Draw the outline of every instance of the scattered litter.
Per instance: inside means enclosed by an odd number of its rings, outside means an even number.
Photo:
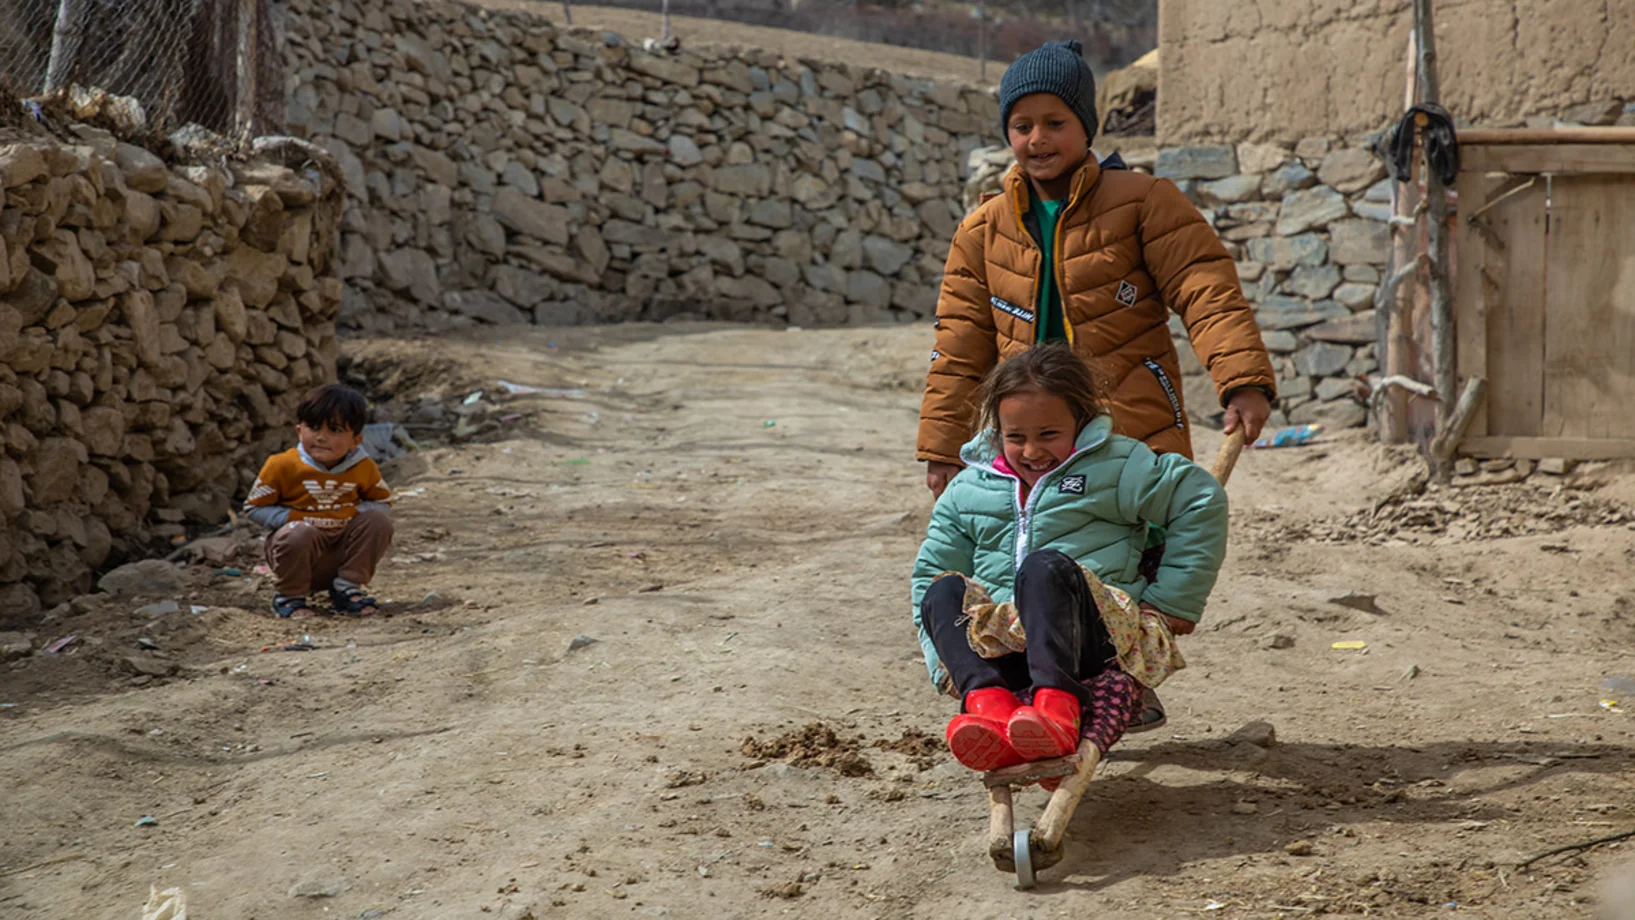
[[[184,891],[180,888],[170,888],[160,891],[156,886],[150,885],[150,897],[143,907],[142,920],[187,920],[187,909]]]
[[[265,564],[257,564],[252,569],[252,573],[255,575],[265,576],[271,574],[270,567]]]
[[[587,458],[572,458],[559,461],[565,465],[588,465],[592,462]]]
[[[159,822],[153,815],[144,815],[137,820],[134,825],[136,827],[148,827],[157,826]]]
[[[1251,448],[1278,448],[1303,445],[1311,441],[1325,429],[1322,424],[1309,424],[1283,428],[1252,443]]]
[[[500,421],[507,424],[516,422],[526,417],[520,413],[508,413],[500,417]],[[508,448],[501,453],[510,453],[510,449]]]
[[[189,605],[189,612],[193,615],[199,615],[209,611],[210,607],[203,605],[196,605]]]
[[[599,642],[599,639],[586,635],[581,634],[574,636],[571,640],[567,650],[570,653],[590,646]]]
[[[172,600],[164,600],[135,609],[134,614],[143,616],[156,617],[180,611],[180,605]]]
[[[213,574],[218,576],[229,577],[241,577],[244,573],[242,569],[234,567],[219,568],[214,570]]]
[[[45,652],[49,654],[55,654],[60,652],[79,639],[78,635],[70,635],[59,639],[49,645],[45,648]]]
[[[772,428],[776,426],[776,420],[768,420],[763,423],[762,428]]]
[[[1206,912],[1211,912],[1225,909],[1228,906],[1222,902],[1211,900],[1201,909]]]
[[[1599,701],[1599,706],[1609,712],[1620,713],[1624,712],[1619,706],[1619,701],[1615,699],[1606,698]]]
[[[316,650],[318,647],[307,638],[299,641],[278,645],[264,646],[259,650],[263,653],[276,652],[291,652]]]
[[[1360,650],[1367,648],[1367,643],[1363,641],[1341,641],[1332,643],[1331,648],[1335,650]]]
[[[139,637],[135,640],[138,647],[149,650],[157,650],[159,647],[156,641],[149,637]]]
[[[499,380],[498,385],[510,395],[537,395],[561,398],[581,398],[588,395],[588,391],[581,388],[548,388],[519,384],[504,380]]]
[[[466,396],[462,401],[462,405],[470,406],[475,404],[480,401],[483,395],[483,390],[477,390]]]

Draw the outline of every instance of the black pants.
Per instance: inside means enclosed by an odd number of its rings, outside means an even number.
[[[1078,564],[1058,550],[1040,550],[1027,556],[1017,573],[1014,602],[1027,639],[1025,653],[985,659],[970,647],[962,621],[966,581],[951,575],[934,582],[922,600],[922,620],[962,700],[972,690],[1001,687],[1015,691],[1048,687],[1073,693],[1085,707],[1091,703],[1088,689],[1081,682],[1101,674],[1115,660],[1116,652]]]

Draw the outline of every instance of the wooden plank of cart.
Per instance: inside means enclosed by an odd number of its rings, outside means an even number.
[[[1017,874],[1017,888],[1029,889],[1035,886],[1037,872],[1057,864],[1063,856],[1066,830],[1102,758],[1102,753],[1091,741],[1082,740],[1076,753],[1062,758],[1026,763],[989,772],[984,775],[983,781],[989,792],[990,812],[988,843],[989,854],[998,870]],[[1033,829],[1015,829],[1012,787],[1027,785],[1050,778],[1062,778]],[[1210,470],[1224,487],[1244,445],[1243,430],[1240,426],[1223,444]]]

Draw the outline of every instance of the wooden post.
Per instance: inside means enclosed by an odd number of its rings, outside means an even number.
[[[1437,408],[1437,425],[1439,429],[1446,426],[1454,408],[1451,398],[1456,389],[1455,344],[1450,277],[1447,192],[1441,177],[1426,155],[1425,166],[1428,230],[1428,252],[1431,311],[1431,333],[1436,388],[1443,398]],[[1415,0],[1415,34],[1419,51],[1420,81],[1424,91],[1422,101],[1435,103],[1439,101],[1434,32],[1433,0]],[[1451,465],[1437,463],[1432,456],[1433,471],[1439,480],[1445,482],[1451,479]]]
[[[256,25],[258,4],[253,0],[235,0],[235,23],[237,28],[236,83],[236,97],[234,101],[234,121],[235,131],[241,142],[247,142],[253,137],[257,92],[257,42]]]
[[[91,12],[91,3],[87,0],[60,0],[53,32],[46,75],[42,91],[48,94],[64,89],[73,79],[84,40],[88,17]]]
[[[1447,416],[1445,423],[1439,427],[1437,434],[1431,445],[1431,464],[1440,476],[1444,470],[1451,472],[1454,456],[1475,415],[1475,411],[1485,393],[1486,381],[1482,377],[1474,376],[1469,378],[1455,406]],[[1442,404],[1447,405],[1448,400],[1444,395]]]
[[[985,2],[979,2],[977,9],[977,16],[979,24],[979,81],[982,85],[986,86],[987,40],[987,19],[985,7]]]
[[[562,4],[564,20],[564,26],[572,27],[572,20],[570,0],[562,0]]]
[[[661,0],[661,17],[662,21],[661,44],[668,45],[671,37],[671,24],[669,6],[669,0]]]
[[[1416,264],[1417,234],[1415,225],[1394,221],[1392,227],[1393,247],[1390,265],[1376,298],[1379,363],[1388,376],[1412,377],[1415,373],[1411,325],[1412,298],[1398,298],[1401,282],[1391,283],[1394,274],[1410,264]],[[1382,393],[1378,433],[1383,444],[1403,444],[1407,437],[1407,394],[1398,388]],[[1416,213],[1419,200],[1417,181],[1411,173],[1406,179],[1392,185],[1393,217],[1408,220]],[[1411,30],[1407,48],[1404,112],[1415,104],[1418,87],[1418,44]]]

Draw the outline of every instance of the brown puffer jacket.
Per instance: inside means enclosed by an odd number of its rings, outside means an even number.
[[[1070,343],[1102,380],[1117,432],[1146,442],[1154,451],[1191,455],[1190,435],[1182,398],[1179,360],[1167,326],[1166,305],[1181,316],[1199,358],[1209,370],[1222,403],[1239,387],[1262,387],[1275,399],[1274,372],[1250,307],[1242,294],[1234,264],[1212,228],[1172,182],[1121,169],[1101,169],[1092,157],[1078,170],[1056,234],[1057,270]],[[1005,178],[1006,192],[987,201],[963,221],[953,237],[937,308],[937,334],[918,429],[917,458],[958,463],[960,447],[973,435],[975,388],[997,362],[1027,349],[1036,341],[1034,320],[1042,253],[1023,221],[1030,204],[1027,181],[1014,166]]]

